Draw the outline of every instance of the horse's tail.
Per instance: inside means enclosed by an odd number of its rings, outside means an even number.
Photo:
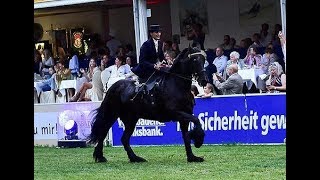
[[[107,134],[109,129],[113,124],[116,120],[116,118],[112,117],[111,116],[112,113],[108,110],[109,108],[104,106],[106,105],[103,103],[102,102],[101,106],[95,109],[90,112],[92,120],[91,123],[91,133],[87,139],[87,143],[92,144],[94,144],[100,141],[103,141]]]

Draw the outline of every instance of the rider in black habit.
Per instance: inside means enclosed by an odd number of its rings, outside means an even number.
[[[156,24],[152,25],[150,25],[149,29],[149,33],[151,37],[146,41],[143,43],[140,49],[139,64],[134,68],[132,70],[139,78],[139,82],[141,83],[145,82],[150,78],[149,83],[155,76],[156,78],[158,73],[157,69],[158,71],[162,67],[161,63],[164,58],[164,54],[162,49],[163,43],[160,39],[161,33],[161,29],[160,25]],[[151,74],[152,76],[150,79]]]

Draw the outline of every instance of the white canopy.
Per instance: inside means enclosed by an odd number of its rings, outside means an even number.
[[[78,4],[87,3],[103,1],[105,0],[41,0],[43,1],[38,1],[34,3],[34,9],[39,9],[44,8],[55,7],[69,5]]]

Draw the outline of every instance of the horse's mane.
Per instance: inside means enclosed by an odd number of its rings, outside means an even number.
[[[200,52],[201,51],[197,48],[193,48],[190,47],[183,49],[176,57],[171,68],[170,67],[170,72],[174,71],[176,66],[183,61],[187,59],[186,58],[188,57],[188,55],[196,52]]]

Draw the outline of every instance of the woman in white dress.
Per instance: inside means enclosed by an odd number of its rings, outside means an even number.
[[[93,86],[92,81],[92,77],[93,79],[94,74],[100,71],[99,67],[97,67],[96,60],[93,58],[91,58],[89,63],[89,67],[88,72],[85,72],[85,70],[81,68],[80,71],[83,75],[83,76],[87,81],[82,84],[78,92],[71,98],[70,98],[69,102],[74,102],[87,101],[91,99],[86,99],[85,96],[87,90],[92,88]]]

